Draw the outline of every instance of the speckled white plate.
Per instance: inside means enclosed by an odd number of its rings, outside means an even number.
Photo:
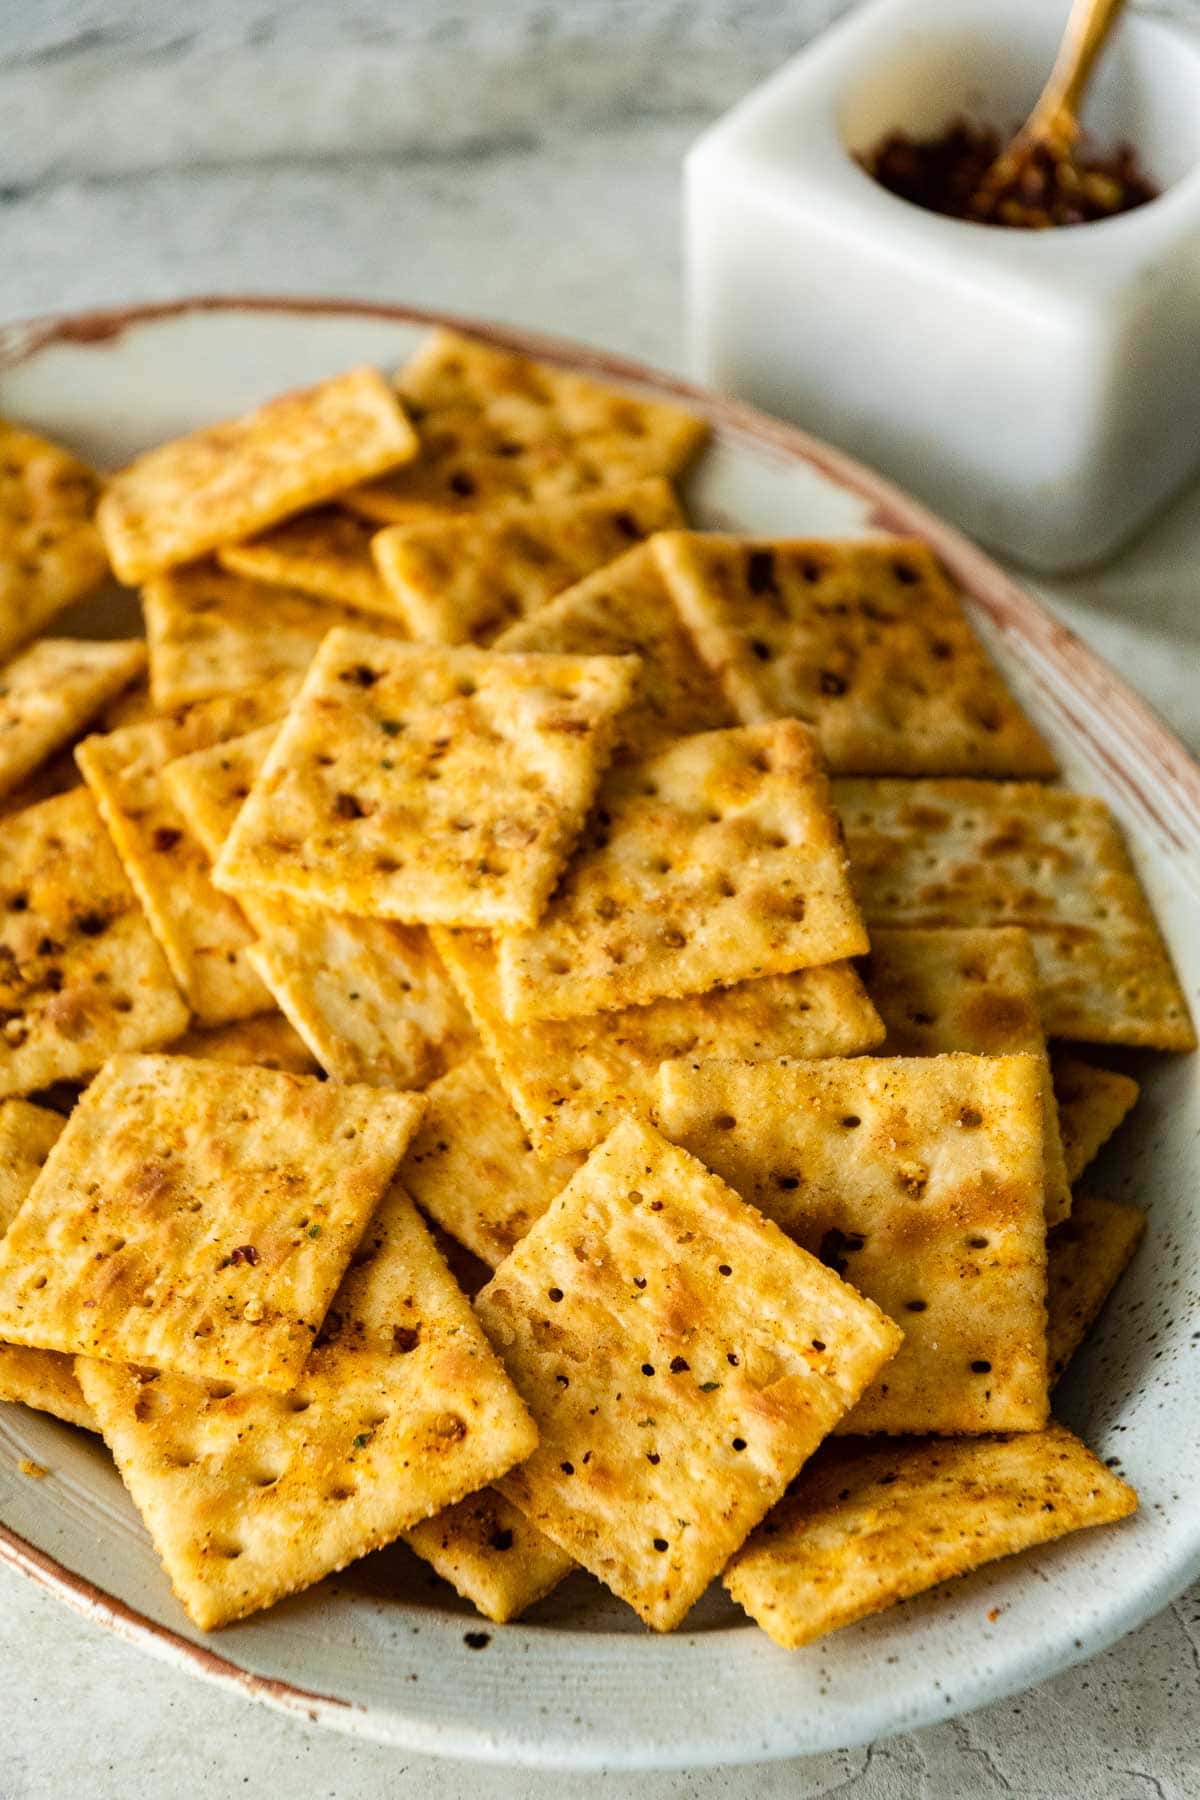
[[[1144,1100],[1095,1175],[1097,1184],[1149,1207],[1147,1242],[1057,1397],[1060,1414],[1139,1487],[1143,1507],[1133,1519],[1005,1562],[791,1654],[778,1649],[715,1591],[695,1611],[685,1632],[658,1638],[582,1574],[514,1626],[490,1629],[403,1550],[386,1551],[258,1618],[204,1639],[185,1622],[112,1465],[86,1436],[19,1408],[0,1406],[0,1555],[94,1621],[180,1666],[323,1724],[424,1752],[578,1769],[712,1764],[829,1751],[938,1720],[1021,1689],[1100,1649],[1153,1614],[1200,1572],[1197,1291],[1200,1259],[1200,1089],[1196,1059],[1144,1058]],[[715,440],[690,485],[689,503],[701,524],[833,534],[878,527],[924,534],[963,584],[979,624],[1076,785],[1106,796],[1124,824],[1194,1003],[1200,981],[1200,770],[1148,709],[984,555],[882,480],[797,431],[644,370],[557,343],[472,323],[469,327],[553,360],[686,400],[712,419]],[[29,420],[110,467],[146,445],[364,359],[389,367],[406,356],[430,318],[407,310],[341,303],[217,299],[26,324],[0,331],[0,412]],[[42,1482],[18,1473],[24,1456],[52,1471]]]

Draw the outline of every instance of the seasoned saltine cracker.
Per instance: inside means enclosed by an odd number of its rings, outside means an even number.
[[[209,700],[181,712],[85,740],[76,750],[78,764],[95,797],[115,845],[178,982],[199,1022],[208,1026],[226,1023],[270,1009],[271,997],[245,956],[253,935],[237,904],[210,881],[209,859],[188,828],[162,777],[166,765],[175,758],[261,726],[284,711],[294,678],[283,676],[262,688]]]
[[[695,456],[707,436],[707,425],[686,410],[658,400],[649,400],[439,328],[407,363],[397,382],[402,399],[418,424],[420,458],[407,468],[348,494],[345,501],[368,517],[386,523],[519,503],[542,502],[656,475],[678,475]]]
[[[20,1099],[0,1100],[0,1236],[1,1240],[27,1195],[65,1124],[60,1115]],[[88,1429],[97,1428],[75,1376],[71,1358],[52,1351],[32,1349],[0,1342],[0,1400],[20,1402]]]
[[[395,618],[396,605],[377,572],[369,547],[375,530],[357,516],[332,505],[290,519],[263,536],[219,549],[216,560],[228,571],[256,581],[299,591],[358,610]]]
[[[553,1590],[576,1566],[573,1558],[540,1531],[494,1488],[488,1487],[402,1533],[406,1544],[487,1618],[501,1624],[512,1621]]]
[[[259,940],[248,952],[251,963],[326,1072],[335,1079],[387,1086],[422,1087],[472,1049],[477,1041],[467,1014],[424,929],[340,914],[286,900],[254,899],[249,905]]]
[[[1041,1062],[1035,1055],[934,1057],[667,1063],[660,1072],[659,1125],[801,1244],[837,1270],[902,1326],[906,1339],[898,1355],[844,1424],[851,1433],[963,1433],[1038,1429],[1047,1417]]]
[[[0,670],[0,795],[8,795],[56,752],[76,738],[103,706],[136,678],[146,662],[145,646],[140,641],[104,642],[43,638]]]
[[[606,1135],[622,1112],[651,1116],[660,1062],[679,1056],[800,1056],[851,1055],[877,1046],[884,1028],[850,963],[836,963],[685,996],[569,1020],[536,1020],[513,1026],[501,1007],[494,942],[487,933],[435,930],[434,942],[468,1007],[492,1063],[539,1156],[592,1147]]]
[[[1030,933],[1038,966],[1044,1027],[1049,1036],[1181,1050],[1195,1048],[1196,1038],[1184,996],[1129,856],[1106,804],[1098,799],[1032,784],[961,780],[842,780],[833,783],[833,799],[845,829],[855,888],[869,925],[940,926],[1023,925]]]
[[[1054,1422],[1041,1432],[955,1443],[939,1441],[886,1446],[833,1446],[823,1451],[733,1561],[724,1578],[731,1595],[776,1642],[790,1650],[991,1561],[1083,1528],[1114,1521],[1136,1510],[1137,1494],[1062,1426]]]
[[[0,656],[5,656],[37,633],[56,614],[100,585],[108,571],[108,560],[93,518],[100,483],[93,471],[60,446],[0,418]]]
[[[1037,970],[1028,934],[1016,926],[973,930],[872,930],[870,954],[860,968],[888,1032],[881,1053],[892,1056],[924,1056],[955,1052],[993,1055],[1026,1051],[1039,1057],[1043,1066],[1043,1117],[1047,1223],[1053,1225],[1070,1213],[1071,1195],[1039,1008]]]
[[[527,1454],[537,1439],[531,1422],[403,1190],[394,1186],[376,1214],[291,1393],[257,1391],[240,1376],[236,1387],[78,1359],[81,1383],[178,1595],[196,1626],[210,1630],[310,1585],[481,1486]]]
[[[84,1397],[75,1373],[73,1358],[59,1353],[0,1342],[0,1401],[17,1402],[94,1433],[98,1428],[94,1414]]]
[[[399,1175],[418,1204],[439,1226],[493,1269],[501,1262],[566,1185],[582,1160],[575,1154],[540,1161],[486,1058],[477,1055],[459,1063],[428,1088],[426,1113],[409,1146]]]
[[[191,1029],[168,1047],[170,1055],[195,1057],[202,1060],[257,1065],[296,1074],[317,1074],[321,1065],[281,1012],[268,1012],[221,1027]]]
[[[366,634],[338,630],[325,641],[218,858],[213,879],[229,892],[278,893],[347,912],[414,923],[529,926],[537,919],[583,822],[597,779],[610,754],[615,719],[631,697],[638,667],[634,658],[523,656],[407,645]]]
[[[1076,1198],[1071,1218],[1055,1229],[1048,1238],[1047,1279],[1048,1349],[1051,1384],[1057,1382],[1098,1316],[1106,1300],[1132,1258],[1145,1229],[1146,1215],[1138,1208],[1086,1193]]]
[[[142,723],[159,716],[160,712],[150,691],[148,670],[142,677],[103,707],[94,724],[94,731],[107,734],[128,725]]]
[[[696,735],[638,763],[614,769],[603,786],[583,838],[537,928],[499,940],[499,967],[503,1009],[510,1020],[577,1017],[839,960],[866,951],[867,939],[849,885],[844,852],[814,739],[794,720]]]
[[[493,643],[497,650],[593,654],[637,654],[643,661],[636,701],[621,719],[616,759],[623,760],[650,753],[675,737],[728,726],[737,722],[712,673],[701,660],[677,612],[648,545],[638,546],[581,581],[502,633]]]
[[[285,900],[255,899],[251,914],[261,937],[248,953],[252,964],[327,1073],[335,1079],[387,1086],[423,1086],[475,1046],[476,1039],[469,1018],[424,930],[379,920],[358,919]]]
[[[418,429],[421,451],[415,463],[340,496],[341,504],[377,531],[381,526],[419,523],[466,514],[477,515],[578,497],[609,484],[585,465],[550,413],[536,403],[509,401],[490,413],[461,404],[439,408],[418,419],[416,407],[408,406]]]
[[[362,366],[307,389],[278,395],[250,413],[153,448],[111,478],[95,516],[117,576],[130,584],[243,539],[416,455],[417,439],[394,394],[376,370]]]
[[[0,836],[0,1096],[22,1094],[92,1074],[113,1052],[157,1046],[177,1036],[188,1024],[188,1012],[109,839],[91,794],[82,787],[3,820]]]
[[[642,1123],[629,1118],[600,1145],[476,1299],[476,1311],[538,1424],[541,1442],[528,1460],[496,1484],[536,1525],[605,1582],[657,1630],[676,1626],[807,1458],[894,1354],[902,1334],[874,1306],[800,1250],[703,1167]]]
[[[682,522],[679,508],[668,482],[656,480],[532,507],[384,529],[372,541],[372,551],[384,582],[414,639],[437,643],[492,642],[499,633],[660,529]]]
[[[322,1067],[336,1079],[402,1087],[422,1087],[472,1046],[475,1032],[423,928],[338,914],[286,899],[244,895],[244,906],[258,940],[247,949],[248,960]],[[164,769],[164,780],[191,829],[211,859],[216,859],[277,733],[272,725],[179,758]]]
[[[440,327],[429,335],[401,371],[397,386],[405,402],[423,419],[445,408],[471,407],[484,412],[507,401],[559,409],[567,429],[581,439],[597,434],[630,440],[629,455],[642,455],[637,473],[672,473],[682,468],[705,438],[707,427],[695,414],[669,403],[647,399],[575,372],[540,363],[525,355]]]
[[[176,757],[162,768],[162,783],[211,861],[216,859],[261,769],[279,728],[279,720],[275,720],[238,736],[222,738]]]
[[[0,798],[0,817],[25,810],[82,785],[82,779],[74,758],[73,746],[69,745],[45,762],[28,778]]]
[[[1078,1179],[1134,1106],[1140,1093],[1139,1084],[1129,1075],[1092,1065],[1059,1049],[1050,1058],[1067,1174],[1072,1183]]]
[[[64,1119],[57,1113],[21,1099],[14,1098],[0,1101],[0,1237],[7,1231],[45,1162],[64,1125]]]
[[[0,1339],[194,1376],[286,1390],[295,1383],[336,1288],[422,1113],[421,1096],[319,1081],[262,1068],[167,1056],[115,1057],[84,1093],[0,1249]]]
[[[813,725],[831,771],[845,774],[1047,776],[1058,772],[1054,756],[1016,701],[967,621],[961,600],[928,547],[916,539],[765,539],[680,532],[657,538],[653,552],[704,659],[717,674],[743,723],[793,715]]]
[[[302,675],[328,631],[339,625],[403,634],[400,627],[371,619],[350,608],[286,587],[270,585],[205,562],[161,576],[147,583],[143,595],[154,700],[164,710],[260,685],[284,674]]]

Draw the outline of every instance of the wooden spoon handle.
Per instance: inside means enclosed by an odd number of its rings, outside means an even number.
[[[1126,0],[1075,0],[1052,72],[1020,136],[1025,144],[1043,144],[1053,151],[1070,149],[1079,133],[1078,110],[1094,65]]]

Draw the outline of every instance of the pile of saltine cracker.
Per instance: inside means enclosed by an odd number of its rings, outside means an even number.
[[[954,587],[919,540],[769,540],[689,531],[672,483],[702,450],[704,426],[689,414],[440,330],[391,384],[362,368],[150,452],[104,483],[63,449],[0,424],[0,1104],[0,1394],[103,1434],[189,1617],[209,1629],[264,1607],[400,1536],[493,1620],[513,1619],[581,1564],[659,1630],[677,1626],[715,1577],[778,1642],[790,1648],[993,1558],[1132,1511],[1134,1491],[1049,1415],[1049,1392],[1138,1244],[1143,1215],[1074,1185],[1138,1096],[1131,1077],[1080,1059],[1066,1043],[1188,1051],[1195,1041],[1183,996],[1126,850],[1103,803],[1054,786],[1055,759],[975,637]],[[142,591],[146,644],[36,635],[111,572]]]

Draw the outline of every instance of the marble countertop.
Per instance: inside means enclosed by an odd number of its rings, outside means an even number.
[[[412,0],[331,7],[309,0],[246,7],[240,0],[174,0],[149,10],[135,0],[29,0],[0,14],[0,318],[206,290],[340,293],[441,305],[559,331],[670,367],[681,366],[678,170],[681,153],[707,122],[840,9],[842,0],[561,0],[467,1],[429,9]],[[267,1785],[276,1800],[421,1795],[423,1800],[561,1800],[562,1795],[710,1796],[926,1800],[1002,1795],[1068,1800],[1184,1800],[1200,1795],[1200,1588],[1095,1661],[1014,1700],[907,1738],[802,1762],[664,1776],[567,1778],[438,1762],[337,1737],[236,1700],[162,1666],[84,1623],[11,1573],[0,1569],[0,1800],[154,1800],[167,1793],[221,1800]],[[1186,496],[1110,569],[1041,589],[1063,617],[1127,675],[1200,753],[1200,490]],[[1200,24],[1200,0],[1159,6]]]

